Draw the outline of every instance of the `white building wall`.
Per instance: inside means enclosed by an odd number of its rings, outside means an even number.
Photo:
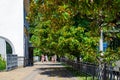
[[[24,56],[24,25],[23,21],[24,23],[23,18],[24,17],[23,13],[24,9],[23,11],[23,0],[0,0],[0,36],[4,37],[10,40],[12,43],[15,49],[15,52],[12,54],[17,54],[19,56]]]
[[[6,41],[4,39],[0,38],[0,53],[3,59],[6,60]]]

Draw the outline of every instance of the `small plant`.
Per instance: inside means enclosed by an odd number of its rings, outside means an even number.
[[[5,70],[6,68],[6,62],[1,56],[0,54],[0,70]]]

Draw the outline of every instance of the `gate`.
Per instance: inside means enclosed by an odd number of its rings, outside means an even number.
[[[17,55],[13,54],[7,54],[6,67],[7,72],[9,70],[10,70],[14,69],[18,67],[18,64]]]

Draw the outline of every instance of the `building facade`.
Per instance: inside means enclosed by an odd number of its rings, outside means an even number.
[[[18,58],[18,66],[25,66],[29,64],[29,54],[28,47],[29,49],[29,44],[28,39],[29,41],[28,27],[29,25],[25,18],[27,14],[26,14],[28,10],[29,0],[11,0],[13,1],[9,0],[0,0],[0,12],[1,10],[0,15],[0,53],[3,58],[6,59],[6,54],[8,54],[10,53],[7,53],[6,48],[7,46],[6,41],[10,45],[12,50],[11,54],[17,54]]]

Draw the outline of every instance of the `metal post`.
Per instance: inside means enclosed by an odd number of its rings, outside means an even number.
[[[103,51],[103,30],[101,29],[100,39],[100,43],[99,47],[100,49],[98,50]]]
[[[101,80],[107,80],[107,75],[106,77],[107,72],[106,69],[107,67],[105,62],[104,64],[103,73],[102,77],[103,79]]]

